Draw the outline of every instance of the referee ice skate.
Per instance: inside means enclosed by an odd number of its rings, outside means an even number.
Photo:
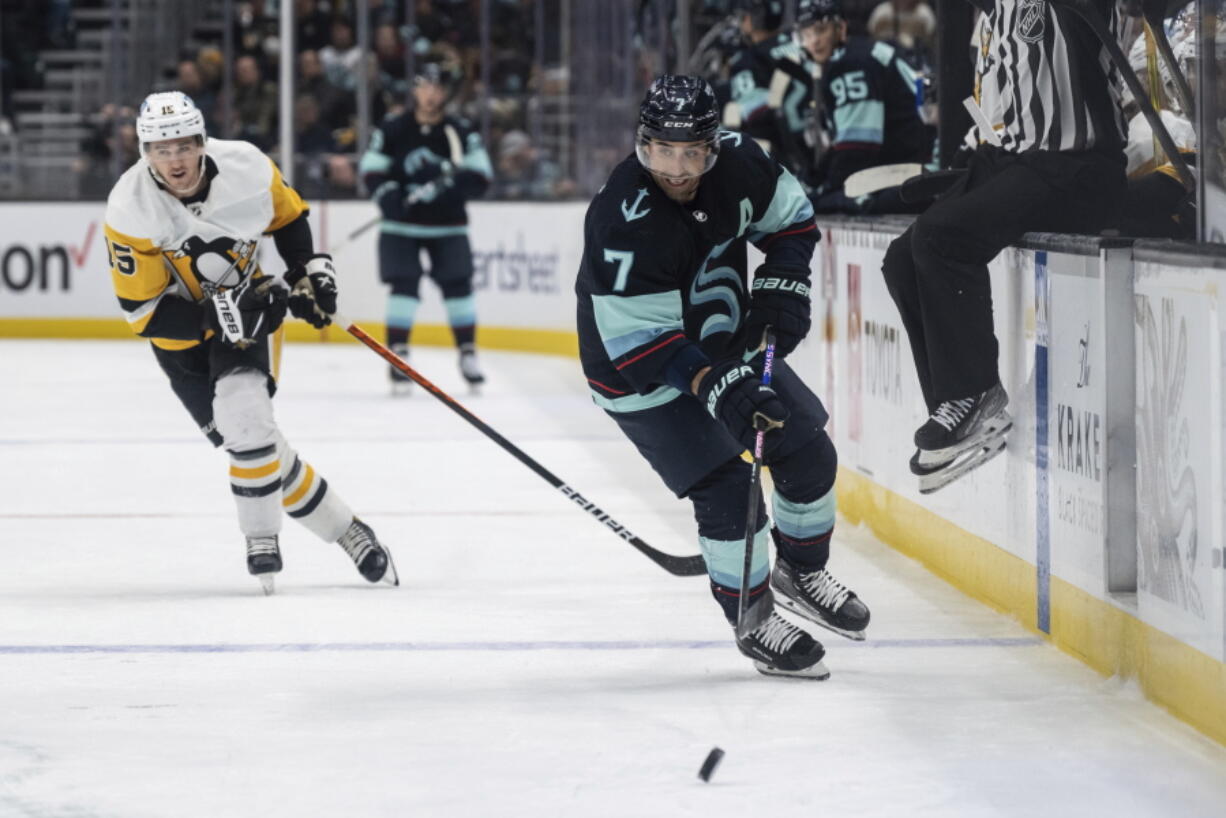
[[[654,81],[641,106],[635,153],[619,164],[586,212],[585,247],[576,286],[581,360],[594,402],[609,414],[673,493],[692,502],[713,593],[731,623],[736,619],[745,551],[749,466],[740,456],[754,436],[755,414],[784,425],[766,436],[765,460],[774,475],[774,530],[765,522],[756,532],[750,594],[762,622],[740,646],[762,673],[826,678],[821,644],[773,610],[775,590],[781,606],[851,638],[862,638],[870,616],[864,604],[826,569],[835,514],[836,450],[823,428],[828,417],[820,401],[782,360],[776,361],[772,386],[762,385],[759,349],[767,325],[774,329],[780,359],[793,350],[810,330],[809,264],[818,235],[810,204],[796,179],[742,134],[719,131],[715,99],[707,83],[698,78],[666,75]],[[767,255],[748,290],[746,244],[751,241]],[[774,536],[779,558],[768,582],[767,536]]]
[[[1002,451],[1011,422],[998,372],[998,343],[994,334],[988,264],[1000,251],[1029,231],[1096,233],[1117,223],[1125,196],[1124,121],[1120,107],[1120,78],[1091,29],[1069,8],[1035,0],[979,0],[990,21],[992,70],[980,78],[986,94],[998,101],[999,121],[989,122],[1001,145],[989,145],[983,133],[964,177],[888,247],[883,266],[884,277],[907,331],[929,417],[913,436],[917,450],[910,463],[923,492],[933,492]],[[1119,23],[1115,5],[1107,0],[1095,0],[1114,31]]]

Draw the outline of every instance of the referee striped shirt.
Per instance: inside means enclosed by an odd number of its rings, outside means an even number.
[[[1018,153],[1031,150],[1118,152],[1125,143],[1126,126],[1120,103],[1123,81],[1101,42],[1087,24],[1068,7],[1052,5],[1045,0],[994,0],[991,14],[992,84],[999,95],[999,122],[994,124],[1005,150]],[[1112,0],[1093,0],[1111,30],[1118,38],[1119,16]]]

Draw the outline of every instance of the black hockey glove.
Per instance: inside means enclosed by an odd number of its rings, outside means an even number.
[[[811,325],[810,286],[808,282],[808,270],[763,264],[755,272],[750,304],[745,323],[747,350],[752,351],[761,348],[766,326],[772,327],[776,337],[776,358],[783,358],[792,352],[808,333]]]
[[[317,254],[309,259],[305,265],[288,270],[284,275],[284,279],[291,289],[288,298],[288,309],[293,316],[309,323],[319,330],[331,323],[331,314],[337,310],[337,288],[331,256],[324,254]]]
[[[216,293],[209,298],[206,313],[210,326],[224,343],[245,349],[276,330],[281,324],[287,308],[287,291],[280,281],[274,277],[262,276],[258,278],[249,277],[236,287]]]
[[[751,449],[755,441],[756,425],[760,425],[768,431],[782,427],[790,414],[773,389],[764,384],[751,366],[736,359],[729,359],[713,365],[699,383],[697,395],[713,418],[721,422],[746,449]]]
[[[384,219],[399,221],[404,221],[406,217],[404,204],[405,192],[399,183],[389,180],[379,186],[372,195],[372,199],[380,209]]]

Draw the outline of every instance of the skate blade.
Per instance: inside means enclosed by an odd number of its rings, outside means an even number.
[[[400,584],[398,575],[392,555],[389,549],[384,546],[383,549],[387,559],[387,568],[383,576],[378,582],[384,583],[398,588]]]
[[[265,596],[272,596],[275,592],[275,572],[270,572],[257,575],[262,589]]]
[[[1003,410],[986,421],[974,436],[955,445],[941,449],[927,450],[919,449],[918,465],[922,468],[937,469],[954,460],[962,453],[975,449],[994,437],[1005,434],[1012,429],[1012,418]]]
[[[787,678],[793,678],[814,681],[823,681],[830,678],[830,672],[821,660],[805,669],[795,671],[783,670],[761,661],[754,659],[754,667],[763,675]]]
[[[954,460],[949,466],[919,478],[919,490],[921,494],[931,494],[992,459],[1006,448],[1008,441],[1002,438],[969,454],[966,457]]]
[[[775,597],[777,603],[786,610],[802,618],[836,634],[853,641],[865,641],[866,637],[865,630],[855,631],[840,628],[825,621],[805,607],[779,592],[776,592]]]

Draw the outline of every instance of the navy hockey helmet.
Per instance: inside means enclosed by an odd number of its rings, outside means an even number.
[[[414,85],[433,84],[449,90],[456,84],[457,77],[442,62],[434,61],[420,63],[415,67],[414,78]]]
[[[784,5],[783,0],[739,0],[737,6],[740,13],[749,15],[754,29],[761,31],[776,31],[782,26],[784,11]]]
[[[636,137],[636,154],[643,167],[678,178],[700,176],[714,166],[719,150],[720,109],[714,93],[709,84],[701,77],[666,74],[657,78],[648,90],[640,107],[639,122]],[[652,142],[696,143],[686,149],[695,161],[687,163],[687,170],[678,174],[677,168],[666,168],[653,161]]]
[[[798,28],[807,26],[827,20],[845,20],[840,0],[801,0],[796,15],[796,24]]]

